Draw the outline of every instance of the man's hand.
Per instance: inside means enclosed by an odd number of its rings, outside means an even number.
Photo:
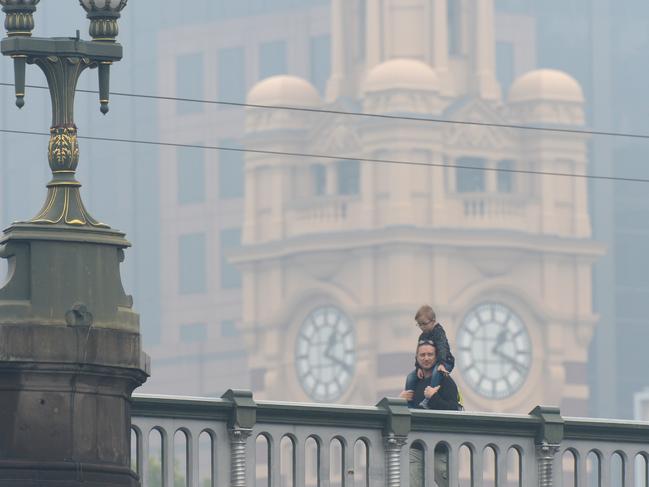
[[[444,374],[448,375],[449,373],[447,369],[446,368],[443,363],[440,363],[437,370],[441,373]]]
[[[421,368],[417,368],[417,376],[420,380],[424,378],[424,373],[422,369]]]
[[[410,390],[405,390],[401,392],[399,396],[407,401],[412,401],[414,397],[414,391]]]
[[[439,390],[440,386],[433,387],[429,386],[427,386],[424,390],[424,396],[428,399],[432,398]]]

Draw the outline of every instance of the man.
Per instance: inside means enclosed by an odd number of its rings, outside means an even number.
[[[434,388],[440,385],[443,375],[451,372],[454,368],[455,360],[450,350],[450,346],[443,326],[437,322],[434,310],[428,305],[424,305],[420,307],[415,316],[415,320],[421,331],[418,341],[427,340],[431,340],[436,350],[436,362],[433,366],[429,385]],[[423,373],[416,362],[414,371],[407,376],[405,390],[414,390],[417,383],[417,379],[423,378]],[[428,409],[428,399],[424,399],[420,405],[421,408]]]
[[[436,349],[432,340],[424,339],[418,342],[416,353],[417,365],[423,373],[422,378],[418,377],[413,389],[405,390],[401,392],[400,396],[408,401],[409,407],[424,408],[424,403],[428,409],[449,410],[461,410],[457,386],[451,377],[446,373],[441,373],[441,383],[435,387],[430,387],[430,380],[437,361]],[[424,451],[419,447],[413,445],[409,451],[410,487],[424,487]],[[407,387],[412,384],[412,377],[407,378]],[[422,403],[426,397],[427,402]]]
[[[421,407],[422,400],[427,399],[427,409],[446,410],[460,410],[459,398],[457,386],[452,378],[447,374],[442,374],[441,381],[439,385],[435,387],[430,387],[430,379],[433,373],[433,369],[437,361],[436,349],[432,340],[420,340],[417,345],[416,356],[417,363],[423,373],[423,377],[417,379],[413,389],[405,390],[401,392],[400,396],[408,401],[409,407]]]

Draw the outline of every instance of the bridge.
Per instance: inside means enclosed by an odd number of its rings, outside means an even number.
[[[149,395],[134,395],[132,403],[132,468],[141,476],[143,487],[247,487],[252,486],[285,487],[394,487],[416,485],[431,487],[485,486],[512,487],[546,486],[603,487],[649,487],[649,423],[562,417],[558,408],[538,406],[527,415],[410,410],[401,399],[385,398],[375,406],[361,406],[255,401],[250,391],[229,391],[216,399]],[[419,456],[423,461],[423,483],[411,482],[410,458]]]

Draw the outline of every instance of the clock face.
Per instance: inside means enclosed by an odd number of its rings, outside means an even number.
[[[341,397],[349,385],[353,376],[355,361],[355,340],[353,326],[349,318],[341,311],[334,307],[328,306],[315,309],[306,318],[301,326],[296,341],[295,356],[295,364],[298,378],[303,389],[314,401],[334,401]]]
[[[531,341],[527,330],[521,319],[510,309],[500,304],[485,303],[477,306],[467,314],[457,333],[458,362],[461,373],[468,385],[476,392],[485,397],[492,399],[504,398],[513,395],[524,383],[531,367],[532,357]]]

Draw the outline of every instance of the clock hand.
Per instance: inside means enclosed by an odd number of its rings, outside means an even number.
[[[526,368],[525,365],[520,362],[513,357],[512,357],[507,354],[506,354],[499,350],[499,351],[495,352],[496,354],[507,361],[512,364],[512,366],[522,373],[525,372]]]
[[[502,329],[504,330],[500,331],[496,339],[496,342],[494,346],[491,351],[493,353],[498,354],[498,353],[507,340],[508,338],[509,333],[508,333],[507,329]]]
[[[346,371],[351,374],[351,368],[349,364],[348,364],[343,360],[333,355],[328,355],[327,357],[335,363],[339,365]]]
[[[336,335],[333,331],[328,340],[328,343],[326,347],[324,352],[324,356],[333,362],[338,364],[342,366],[346,370],[350,373],[350,368],[346,362],[334,354],[333,351],[336,345]]]
[[[327,344],[324,351],[324,356],[328,358],[331,358],[331,353],[336,343],[336,336],[335,331],[332,331],[327,340]]]

